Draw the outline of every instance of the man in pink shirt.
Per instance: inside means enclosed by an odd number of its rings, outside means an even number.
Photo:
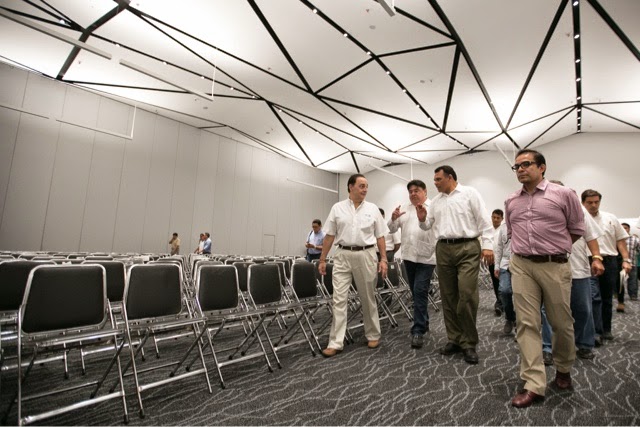
[[[584,216],[578,197],[571,189],[549,182],[544,178],[546,163],[544,156],[535,150],[524,149],[518,152],[513,169],[523,187],[508,197],[505,203],[505,216],[512,254],[510,264],[515,309],[517,316],[517,339],[521,354],[520,377],[525,383],[523,388],[511,401],[512,405],[519,408],[528,406],[544,399],[546,387],[546,373],[542,358],[541,320],[540,307],[544,302],[548,319],[553,328],[553,357],[556,368],[555,387],[566,390],[572,386],[570,371],[576,356],[572,315],[570,306],[572,281],[571,268],[567,258],[573,245],[585,232]]]

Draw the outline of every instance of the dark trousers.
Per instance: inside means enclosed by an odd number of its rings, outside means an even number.
[[[504,307],[500,296],[499,288],[500,284],[500,280],[494,276],[495,266],[496,265],[492,264],[488,266],[488,268],[492,282],[495,296],[496,296],[496,302],[500,307]]]
[[[611,332],[612,316],[612,300],[614,291],[619,285],[619,270],[617,261],[615,256],[604,256],[603,263],[605,270],[601,276],[591,277],[592,310],[596,336],[600,336],[606,332]]]
[[[321,254],[313,254],[307,253],[306,260],[307,258],[307,261],[311,262],[312,260],[316,260],[320,258]]]
[[[411,331],[411,335],[424,335],[429,329],[428,300],[428,294],[430,287],[430,282],[436,265],[416,263],[405,259],[404,262],[414,302],[414,322]]]
[[[443,312],[448,341],[459,345],[464,349],[470,348],[475,349],[478,342],[478,335],[476,325],[477,312],[479,301],[478,278],[480,263],[481,248],[478,239],[468,242],[453,244],[437,242],[436,249],[437,270],[439,281]]]

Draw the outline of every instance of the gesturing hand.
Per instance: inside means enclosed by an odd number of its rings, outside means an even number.
[[[418,204],[416,207],[416,211],[419,222],[425,222],[426,220],[427,215],[427,211],[426,207],[422,204]]]
[[[392,216],[392,221],[396,221],[399,217],[405,214],[407,212],[401,212],[400,210],[401,206],[400,205],[393,211]]]

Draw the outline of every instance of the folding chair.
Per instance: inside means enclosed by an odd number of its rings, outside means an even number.
[[[283,299],[282,287],[279,268],[276,264],[253,264],[249,266],[248,273],[248,301],[252,309],[258,310],[262,310],[267,319],[261,325],[273,354],[279,368],[283,367],[282,366],[277,353],[279,349],[290,346],[299,342],[290,342],[289,338],[293,334],[288,332],[281,336],[279,341],[274,345],[268,331],[270,325],[283,314],[291,311],[295,318],[296,324],[305,337],[306,342],[315,356],[315,351],[306,331],[302,325],[301,319],[303,311],[299,305],[293,304]],[[295,327],[294,332],[299,329]],[[298,313],[294,310],[298,308]]]
[[[382,295],[388,295],[392,297],[388,306],[390,315],[395,318],[395,313],[393,313],[396,305],[400,307],[410,321],[413,321],[413,315],[408,307],[407,301],[411,299],[411,290],[408,284],[401,279],[401,269],[405,266],[400,267],[400,263],[394,261],[389,263],[388,264],[387,277],[383,280],[384,288],[378,292]]]
[[[141,393],[148,389],[193,376],[202,374],[205,378],[209,394],[212,392],[202,349],[201,334],[204,330],[204,318],[188,309],[184,303],[183,292],[182,270],[179,266],[170,264],[132,265],[127,276],[123,304],[126,337],[130,352],[131,358],[124,371],[131,367],[133,372],[138,403],[141,417],[145,416]],[[149,337],[181,331],[187,329],[194,338],[179,361],[160,364],[142,369],[138,368],[136,360]],[[139,374],[168,367],[174,367],[168,377],[142,384]],[[177,373],[191,353],[197,347],[203,368],[186,371],[180,374]],[[134,353],[135,343],[132,336],[135,332],[143,336]]]
[[[258,330],[265,318],[263,311],[249,310],[238,284],[238,273],[235,267],[227,265],[205,265],[199,268],[196,278],[197,297],[199,309],[206,320],[205,328],[207,335],[207,340],[219,376],[221,387],[225,389],[225,385],[221,370],[222,367],[258,357],[264,357],[265,361],[270,372],[273,370]],[[240,335],[242,339],[239,344],[216,349],[213,341],[225,330],[230,331],[229,325],[241,323],[247,333],[243,334],[235,334],[236,338]],[[260,345],[256,352],[248,352],[255,341]],[[227,361],[219,361],[222,354],[227,357]],[[242,355],[238,358],[234,358],[237,353]]]
[[[34,268],[29,275],[24,297],[18,316],[18,340],[17,387],[16,398],[11,401],[4,418],[5,424],[14,402],[16,402],[18,425],[28,424],[77,409],[100,403],[107,400],[121,398],[123,407],[124,421],[129,422],[119,355],[122,347],[117,344],[122,332],[116,328],[109,310],[106,297],[106,276],[104,268],[98,265],[41,265]],[[71,348],[93,344],[111,343],[113,354],[100,380],[69,386],[59,387],[43,393],[42,388],[48,385],[51,381],[42,381],[37,385],[38,392],[31,395],[25,395],[26,382],[40,353],[67,352]],[[58,402],[53,408],[37,414],[23,416],[25,402],[83,388],[94,387],[92,392],[83,400],[61,406]],[[114,388],[108,393],[98,396],[101,387],[114,365],[117,364],[118,376],[115,384],[120,386],[117,392]],[[23,374],[22,359],[31,351],[31,358]]]

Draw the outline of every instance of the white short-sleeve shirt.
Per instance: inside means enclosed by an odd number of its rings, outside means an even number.
[[[377,238],[383,237],[390,232],[378,208],[375,204],[365,201],[360,204],[357,209],[351,199],[347,199],[333,205],[323,228],[325,234],[335,236],[334,243],[339,245],[352,246],[364,246],[375,245]]]

